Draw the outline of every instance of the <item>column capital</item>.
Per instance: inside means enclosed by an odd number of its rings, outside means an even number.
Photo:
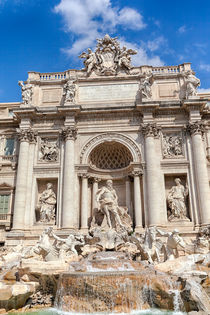
[[[189,122],[185,129],[186,131],[190,133],[190,135],[193,135],[198,134],[202,135],[206,129],[206,126],[204,122],[200,121],[196,121],[194,122]]]
[[[92,177],[93,182],[96,182],[97,183],[101,181],[101,179],[97,177]]]
[[[17,133],[19,141],[21,142],[26,141],[24,142],[36,143],[37,139],[37,132],[32,129],[33,128],[30,128],[26,129],[17,129]]]
[[[161,128],[159,125],[158,127],[156,123],[149,123],[147,124],[141,124],[141,130],[145,138],[146,137],[159,137],[160,132]]]
[[[62,128],[62,130],[60,130],[60,133],[62,137],[63,137],[65,141],[68,140],[76,140],[77,134],[77,127],[75,126],[70,126]]]
[[[134,169],[131,174],[133,177],[137,177],[143,174],[142,170],[140,169]]]
[[[78,176],[82,178],[83,180],[83,178],[86,179],[87,177],[87,179],[91,178],[91,175],[87,173],[79,173]]]

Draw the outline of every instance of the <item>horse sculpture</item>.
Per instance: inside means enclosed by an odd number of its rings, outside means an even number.
[[[149,227],[151,228],[146,228],[146,230],[143,236],[143,243],[139,241],[138,244],[138,248],[140,251],[141,259],[144,260],[148,260],[150,264],[153,264],[156,259],[159,264],[160,260],[160,253],[162,246],[161,242],[157,240],[157,238],[156,237],[158,232],[156,227]]]

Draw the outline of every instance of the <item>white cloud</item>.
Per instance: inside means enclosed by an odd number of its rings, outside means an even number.
[[[59,4],[54,8],[54,12],[59,14],[63,17],[65,26],[63,30],[77,36],[72,47],[68,49],[64,49],[65,52],[70,55],[74,55],[80,53],[82,50],[93,46],[97,37],[104,36],[106,32],[114,33],[116,26],[121,26],[126,29],[142,29],[147,26],[143,23],[143,17],[139,12],[129,7],[125,7],[120,10],[117,8],[112,6],[111,0],[61,0]]]
[[[159,56],[148,56],[146,49],[142,48],[143,47],[134,43],[128,42],[123,38],[120,38],[119,41],[120,42],[121,46],[125,46],[129,48],[137,51],[137,54],[132,56],[132,64],[135,66],[143,65],[162,66],[164,65],[164,63],[160,58]]]
[[[186,26],[184,25],[182,25],[182,26],[178,28],[178,33],[181,34],[185,33],[187,30]]]
[[[210,93],[210,88],[205,88],[207,89],[203,88],[199,88],[201,89],[198,89],[198,93]]]
[[[59,4],[54,8],[54,12],[61,15],[64,21],[64,31],[76,37],[71,47],[62,49],[68,56],[75,56],[85,50],[89,47],[93,49],[96,44],[96,38],[101,38],[107,33],[113,34],[116,30],[117,25],[125,29],[136,30],[144,29],[146,25],[143,20],[143,16],[135,9],[128,7],[119,8],[112,5],[115,1],[107,0],[61,0]],[[134,49],[138,51],[137,55],[132,56],[133,65],[150,64],[148,65],[159,66],[164,64],[159,56],[155,56],[149,57],[147,51],[152,52],[156,50],[164,43],[165,39],[161,36],[156,39],[147,43],[148,44],[141,43],[142,46],[132,43],[127,42],[122,38],[119,39],[121,46],[125,45],[129,48]]]
[[[202,70],[207,71],[205,72],[210,72],[210,64],[200,64],[199,68]]]
[[[118,22],[118,24],[124,25],[127,28],[134,29],[134,30],[138,29],[142,29],[146,27],[146,26],[143,22],[143,18],[140,13],[133,9],[128,7],[126,7],[119,11]]]
[[[158,50],[162,45],[166,43],[166,39],[162,36],[160,36],[158,37],[153,40],[148,41],[146,44],[148,49],[153,52],[154,51]]]

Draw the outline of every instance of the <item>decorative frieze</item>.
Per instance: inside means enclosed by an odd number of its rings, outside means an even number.
[[[167,159],[168,158],[177,158],[182,157],[184,156],[183,147],[183,140],[182,135],[181,133],[177,134],[173,133],[165,133],[167,134],[163,134],[162,143],[162,148],[163,158]]]
[[[76,140],[77,134],[77,128],[74,126],[70,127],[66,127],[62,128],[62,130],[60,132],[61,136],[63,137],[65,141],[68,140]]]
[[[160,133],[161,127],[156,125],[156,123],[149,123],[147,124],[142,124],[141,126],[141,130],[144,136],[147,137],[159,137]]]
[[[18,138],[20,142],[25,141],[33,143],[37,141],[37,132],[32,129],[33,128],[29,128],[27,129],[17,129],[17,132]]]

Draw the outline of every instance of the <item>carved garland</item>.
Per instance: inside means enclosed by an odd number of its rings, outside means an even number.
[[[83,163],[84,158],[85,154],[90,155],[87,153],[90,153],[96,146],[105,141],[114,141],[119,142],[125,145],[128,149],[132,149],[133,153],[133,158],[134,162],[139,162],[141,159],[141,152],[139,148],[134,142],[134,141],[129,138],[128,137],[121,134],[104,133],[93,138],[86,143],[81,152],[80,157],[80,163]]]

